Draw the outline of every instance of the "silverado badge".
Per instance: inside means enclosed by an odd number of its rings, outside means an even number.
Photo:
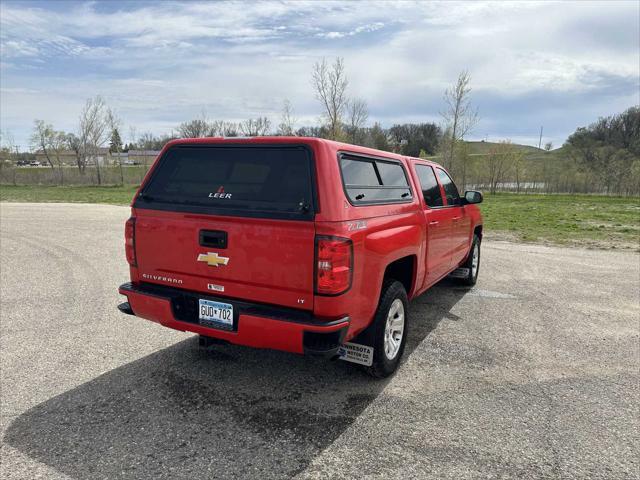
[[[217,252],[208,252],[205,254],[199,254],[196,261],[202,262],[206,262],[209,266],[213,266],[217,267],[220,265],[227,265],[229,261],[229,257],[223,257],[219,256]]]

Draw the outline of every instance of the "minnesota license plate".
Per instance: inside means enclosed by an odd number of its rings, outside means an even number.
[[[228,329],[233,329],[233,305],[204,299],[199,299],[199,323],[202,325]]]

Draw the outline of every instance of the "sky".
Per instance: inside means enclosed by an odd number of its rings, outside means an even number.
[[[478,108],[480,121],[468,139],[504,140],[537,146],[540,127],[544,126],[543,141],[559,146],[576,128],[640,103],[640,1],[575,2],[381,2],[367,1],[217,2],[129,1],[85,2],[57,1],[39,2],[2,0],[0,7],[0,131],[26,150],[35,119],[43,119],[59,130],[76,131],[80,111],[88,98],[101,94],[122,120],[122,136],[125,143],[147,132],[167,135],[185,120],[201,117],[234,121],[266,115],[277,125],[284,100],[290,99],[298,126],[320,123],[321,107],[310,84],[312,65],[323,58],[344,57],[349,82],[348,95],[368,102],[370,123],[442,122],[443,94],[463,69],[471,73],[472,103]]]

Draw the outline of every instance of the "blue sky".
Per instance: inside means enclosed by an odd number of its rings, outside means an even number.
[[[101,94],[122,120],[124,141],[148,131],[158,134],[169,133],[182,121],[197,117],[233,120],[265,115],[276,125],[285,97],[292,101],[298,125],[318,123],[321,111],[309,83],[312,64],[323,57],[344,56],[349,79],[349,95],[367,100],[371,119],[388,126],[398,122],[441,121],[442,94],[464,68],[472,75],[473,99],[482,120],[469,138],[508,139],[520,143],[536,144],[540,126],[544,124],[544,140],[559,146],[575,128],[640,103],[639,2],[475,2],[471,3],[302,1],[288,2],[146,2],[124,1],[96,2],[1,2],[0,9],[1,74],[0,79],[0,129],[26,148],[34,119],[42,119],[65,131],[75,131],[80,108],[88,97]]]

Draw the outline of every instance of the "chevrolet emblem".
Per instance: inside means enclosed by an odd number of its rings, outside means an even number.
[[[213,266],[217,267],[220,265],[227,265],[229,261],[229,257],[223,257],[219,256],[217,252],[208,252],[205,254],[199,254],[197,258],[197,262],[206,262],[209,266]]]

